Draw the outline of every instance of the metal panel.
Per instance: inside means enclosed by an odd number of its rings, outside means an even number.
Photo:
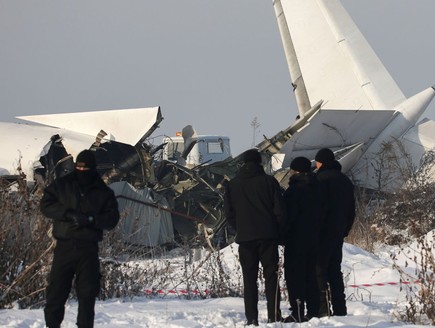
[[[150,247],[172,242],[174,238],[174,234],[171,214],[161,208],[169,209],[168,203],[166,199],[149,188],[140,189],[136,189],[126,182],[117,182],[110,185],[117,197],[121,216],[120,224],[122,228],[124,236],[124,241],[132,244],[146,246]]]
[[[366,110],[354,111],[332,110],[320,110],[308,120],[307,124],[295,133],[292,136],[282,148],[281,152],[286,154],[283,165],[284,167],[288,166],[292,159],[297,156],[306,156],[311,159],[319,148],[327,148],[338,149],[355,144],[360,143],[369,144],[388,124],[395,115],[395,111],[391,110],[382,110],[376,111]]]

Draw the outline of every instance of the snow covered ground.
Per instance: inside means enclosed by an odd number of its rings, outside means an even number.
[[[300,324],[294,323],[266,323],[266,305],[264,299],[259,302],[260,318],[260,327],[373,327],[377,328],[404,327],[422,327],[404,323],[398,320],[398,313],[403,312],[405,303],[405,292],[401,289],[399,273],[394,268],[390,255],[393,250],[386,247],[377,251],[376,255],[368,253],[359,248],[349,244],[345,244],[344,248],[343,271],[347,287],[346,291],[348,298],[348,317],[313,318],[308,322]],[[243,299],[234,297],[191,300],[182,299],[171,294],[160,296],[146,297],[124,300],[114,299],[102,302],[98,301],[96,307],[95,327],[115,328],[120,327],[138,328],[143,327],[166,327],[170,328],[187,327],[197,328],[204,327],[243,327],[245,321]],[[39,328],[44,328],[43,309],[27,310],[12,309],[0,311],[0,327]],[[237,253],[237,245],[233,244],[222,250],[223,258],[227,266],[235,270],[239,270],[234,254]],[[65,319],[62,328],[76,327],[75,322],[77,311],[77,302],[71,302],[67,304]],[[281,306],[284,317],[288,314],[288,301],[282,301]],[[397,257],[396,264],[404,265],[407,256],[401,255]],[[415,284],[415,280],[411,277],[405,284],[409,286]],[[413,272],[412,262],[407,268],[407,272]],[[415,245],[411,245],[409,249],[415,249]]]

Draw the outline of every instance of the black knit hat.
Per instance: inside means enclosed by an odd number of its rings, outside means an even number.
[[[245,163],[249,162],[253,162],[259,164],[261,164],[262,160],[261,155],[258,151],[257,149],[250,149],[243,153],[243,160]]]
[[[290,167],[292,170],[300,172],[310,172],[311,168],[311,164],[310,160],[305,157],[297,157],[291,162]]]
[[[322,163],[331,162],[335,160],[335,158],[334,154],[331,150],[327,148],[323,148],[318,151],[315,157],[315,161]]]
[[[96,161],[95,157],[94,152],[93,152],[89,150],[83,150],[83,151],[79,153],[76,159],[76,167],[86,168],[91,169],[95,169],[96,167]]]

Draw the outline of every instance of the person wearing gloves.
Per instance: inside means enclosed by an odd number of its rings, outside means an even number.
[[[120,217],[117,201],[113,191],[105,184],[98,174],[96,168],[96,160],[93,152],[89,150],[84,150],[77,155],[74,171],[55,180],[45,188],[40,205],[41,212],[47,217],[52,219],[53,228],[52,232],[56,242],[46,295],[46,302],[44,311],[46,326],[50,328],[59,328],[64,317],[65,307],[72,285],[75,276],[75,287],[78,303],[77,327],[82,328],[88,328],[93,327],[95,301],[100,289],[100,274],[98,248],[98,244],[103,238],[103,230],[112,230],[117,224]]]

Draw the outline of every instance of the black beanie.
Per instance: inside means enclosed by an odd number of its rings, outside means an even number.
[[[311,161],[304,157],[297,157],[291,162],[290,167],[291,169],[300,172],[310,172],[311,168]]]
[[[318,151],[315,157],[315,161],[322,163],[331,162],[335,160],[335,158],[334,154],[331,150],[327,148],[323,148]]]
[[[243,155],[243,160],[245,163],[250,162],[255,162],[253,163],[261,164],[262,160],[261,155],[258,151],[257,149],[249,149],[251,150],[247,150]]]
[[[95,169],[96,167],[96,161],[95,157],[94,152],[93,152],[89,150],[83,150],[83,151],[79,153],[76,159],[76,166],[81,167],[92,169]]]

